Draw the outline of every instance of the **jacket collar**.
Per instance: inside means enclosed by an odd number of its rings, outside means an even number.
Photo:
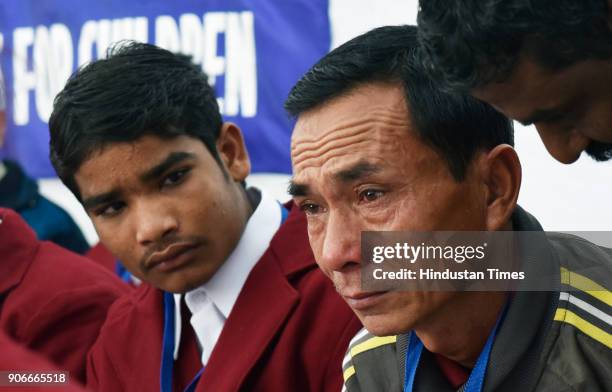
[[[530,385],[537,370],[539,362],[558,301],[558,291],[516,291],[510,300],[506,316],[501,326],[492,350],[485,382],[485,389],[499,391],[531,390]],[[527,241],[520,248],[521,260],[532,260],[538,269],[538,273],[559,277],[559,263],[547,240],[542,228],[538,221],[529,213],[517,206],[512,218],[515,231],[528,232],[534,232],[523,238]]]
[[[307,270],[317,268],[309,246],[304,214],[290,202],[287,206],[290,210],[288,218],[273,237],[269,247],[251,272],[224,327],[210,358],[197,390],[201,391],[220,390],[240,390],[249,374],[263,354],[269,347],[298,304],[300,296],[291,283],[292,279]],[[235,359],[235,355],[240,355],[240,362]],[[226,378],[225,374],[233,374]],[[272,301],[270,295],[274,297]]]
[[[238,243],[225,262],[206,283],[185,294],[174,294],[175,304],[175,350],[174,357],[177,359],[181,332],[181,298],[183,298],[193,314],[193,308],[198,306],[198,302],[207,299],[212,302],[223,318],[224,323],[229,316],[250,272],[261,258],[270,245],[271,240],[280,227],[282,222],[281,205],[273,198],[265,193],[258,193],[260,199],[256,206],[253,213],[249,219]],[[202,344],[211,344],[210,340],[206,342],[199,341]],[[193,317],[188,325],[194,322]]]

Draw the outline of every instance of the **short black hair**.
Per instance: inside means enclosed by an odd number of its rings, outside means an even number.
[[[387,26],[374,29],[349,41],[327,54],[302,77],[291,90],[284,106],[291,116],[297,116],[344,94],[361,85],[374,82],[392,82],[403,86],[408,110],[418,136],[444,158],[454,178],[458,181],[464,180],[466,170],[477,150],[493,148],[500,144],[513,144],[513,130],[511,121],[488,105],[465,94],[442,91],[423,71],[417,57],[417,32],[415,26]]]
[[[206,74],[185,55],[177,54],[153,45],[131,41],[123,41],[110,48],[106,58],[92,62],[75,72],[55,99],[53,110],[49,121],[50,135],[50,157],[57,174],[66,186],[80,199],[80,193],[74,177],[82,163],[95,151],[110,143],[132,142],[145,135],[152,135],[164,138],[171,138],[183,135],[194,137],[202,141],[215,159],[220,162],[216,144],[223,122],[214,92],[208,83]]]
[[[426,68],[450,89],[470,90],[495,82],[502,82],[510,75],[520,56],[524,54],[541,66],[554,71],[588,59],[608,59],[612,57],[612,29],[609,22],[610,11],[606,0],[420,0],[420,7],[418,15],[419,41],[423,51],[422,59]]]

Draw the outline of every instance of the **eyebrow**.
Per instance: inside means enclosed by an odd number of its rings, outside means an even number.
[[[155,180],[160,177],[169,169],[176,164],[185,160],[195,158],[195,155],[191,153],[180,151],[182,152],[173,152],[168,155],[164,160],[139,176],[141,182],[146,183]]]
[[[362,161],[347,169],[339,171],[338,173],[334,174],[334,178],[342,182],[353,182],[368,176],[369,175],[377,173],[381,170],[380,166],[367,162]]]
[[[106,204],[118,199],[120,196],[120,192],[115,189],[108,192],[90,197],[87,198],[82,201],[82,205],[86,211],[90,211],[100,205]]]
[[[359,162],[353,166],[335,173],[332,177],[337,181],[348,183],[353,182],[361,179],[369,175],[377,173],[381,170],[381,166],[366,162]],[[311,193],[309,185],[296,182],[291,179],[287,191],[291,197],[301,197],[306,196]]]
[[[290,180],[289,185],[287,189],[287,193],[291,196],[294,197],[305,196],[310,193],[310,189],[308,185],[304,184],[297,183],[292,180]]]
[[[170,168],[178,163],[188,159],[192,159],[196,157],[192,153],[182,152],[172,152],[161,162],[139,176],[141,182],[146,183],[155,180],[161,176]],[[111,191],[96,195],[83,199],[82,204],[86,211],[90,211],[100,205],[107,204],[120,198],[122,193],[117,189],[112,189]]]
[[[538,122],[547,121],[560,117],[564,113],[558,109],[540,109],[535,111],[526,118],[521,120],[516,120],[524,126],[528,126]]]

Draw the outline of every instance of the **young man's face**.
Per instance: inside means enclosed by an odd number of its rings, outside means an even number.
[[[356,88],[347,95],[342,96],[300,115],[295,127],[292,139],[292,157],[294,176],[290,189],[295,201],[307,214],[309,239],[316,259],[323,272],[332,280],[340,294],[352,308],[368,330],[378,336],[406,332],[425,320],[457,294],[449,292],[395,292],[367,293],[362,291],[360,275],[360,237],[362,231],[414,230],[419,231],[450,230],[484,230],[486,226],[486,198],[484,188],[470,170],[464,182],[456,182],[440,155],[418,138],[408,116],[402,88],[387,84],[373,83]]]
[[[612,155],[612,60],[591,60],[583,61],[557,71],[552,71],[544,68],[523,55],[507,80],[501,83],[493,83],[473,90],[474,96],[491,104],[507,116],[527,125],[534,124],[549,153],[561,163],[573,163],[583,150],[596,159],[608,160]]]
[[[81,166],[75,176],[85,208],[92,220],[102,242],[134,275],[161,289],[172,292],[185,292],[206,282],[216,272],[237,244],[248,217],[248,209],[244,193],[237,182],[245,178],[249,169],[248,158],[238,129],[228,132],[225,126],[217,143],[223,164],[223,170],[200,140],[185,135],[166,140],[153,136],[144,136],[134,142],[109,144],[92,154]]]

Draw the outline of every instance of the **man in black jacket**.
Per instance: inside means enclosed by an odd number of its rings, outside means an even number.
[[[289,187],[296,203],[307,214],[310,243],[318,264],[367,329],[353,339],[342,367],[348,391],[520,391],[611,390],[612,342],[610,278],[612,267],[612,252],[576,238],[554,236],[537,242],[529,238],[531,246],[521,247],[520,260],[534,260],[543,275],[556,278],[555,290],[509,294],[504,291],[367,291],[363,286],[365,260],[362,260],[362,231],[480,231],[542,231],[536,220],[516,205],[521,181],[520,163],[514,149],[511,122],[488,105],[466,95],[448,94],[437,89],[415,61],[416,27],[407,26],[378,28],[354,39],[331,52],[310,69],[294,87],[285,105],[290,113],[298,117],[292,138],[293,179]]]

